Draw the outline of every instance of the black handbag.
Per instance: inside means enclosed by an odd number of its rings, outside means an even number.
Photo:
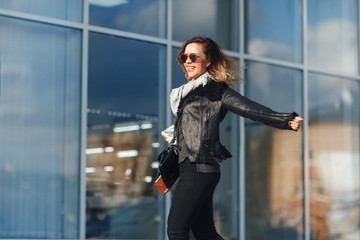
[[[169,189],[174,185],[179,176],[178,153],[179,155],[179,146],[174,144],[172,144],[167,147],[160,153],[158,157],[159,165],[159,171],[162,179],[166,187]]]
[[[174,136],[169,146],[168,146],[160,153],[158,157],[159,167],[159,175],[158,175],[154,185],[164,194],[174,185],[179,177],[179,165],[178,163],[180,146],[175,144],[175,137],[178,132],[178,122],[182,113],[183,109],[181,106],[178,112],[178,116],[174,123],[175,127],[174,132]],[[184,101],[183,107],[186,102],[192,100],[189,98]]]

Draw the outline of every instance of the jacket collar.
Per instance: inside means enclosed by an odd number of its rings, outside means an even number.
[[[186,100],[192,97],[197,96],[203,96],[205,97],[211,101],[217,101],[221,99],[221,92],[224,87],[228,87],[228,85],[224,82],[217,82],[213,80],[211,80],[207,85],[203,86],[199,86],[191,91],[186,97],[182,98],[180,102],[179,101],[178,109],[181,109]]]

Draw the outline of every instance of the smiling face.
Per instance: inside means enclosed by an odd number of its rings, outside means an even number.
[[[197,56],[195,61],[192,61],[189,56],[183,64],[183,66],[187,72],[188,80],[196,80],[196,79],[207,71],[207,67],[211,64],[210,60],[207,59],[205,54],[204,52],[204,48],[203,44],[197,43],[191,43],[187,45],[185,49],[184,54],[188,56],[191,54],[195,54]]]

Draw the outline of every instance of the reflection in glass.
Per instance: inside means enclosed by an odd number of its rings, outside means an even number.
[[[256,56],[268,57],[283,60],[297,62],[302,62],[302,27],[301,20],[302,14],[301,7],[302,1],[300,0],[291,1],[285,0],[269,1],[251,0],[247,0],[245,6],[246,10],[245,25],[246,29],[245,40],[245,48],[247,53]]]
[[[239,212],[239,205],[238,192],[239,186],[238,182],[239,156],[239,117],[232,113],[228,113],[227,115],[220,125],[220,140],[225,147],[230,151],[233,157],[228,159],[220,164],[221,168],[221,179],[215,191],[213,203],[214,207],[214,216],[216,227],[221,236],[222,236],[226,239],[238,239],[235,237],[239,235],[238,228],[239,224],[238,220]]]
[[[360,103],[359,90],[359,82],[324,76],[313,74],[309,74],[309,111],[310,117],[309,121],[310,165],[310,216],[311,234],[314,239],[360,239],[360,197],[359,193],[360,185],[359,129],[360,122],[359,115]]]
[[[359,69],[358,54],[359,50],[358,41],[359,32],[358,19],[358,0],[352,0],[345,1],[331,0],[321,1],[317,0],[308,0],[308,37],[307,41],[308,47],[308,61],[311,66],[325,69],[326,70],[336,71],[351,74],[358,74]]]
[[[238,27],[239,29],[238,1],[234,0],[173,0],[173,39],[175,40],[184,42],[189,38],[193,36],[206,36],[211,38],[218,43],[225,49],[234,50],[238,50],[239,48]]]
[[[245,159],[246,163],[245,176],[246,188],[245,192],[246,226],[246,239],[257,239],[280,240],[297,239],[303,237],[303,205],[302,154],[302,128],[297,132],[277,129],[246,119],[245,148],[246,152]],[[290,112],[295,111],[302,115],[301,111],[302,107],[301,101],[302,91],[301,83],[302,75],[301,71],[267,65],[248,61],[245,82],[247,97],[280,112]]]
[[[79,196],[80,184],[79,179],[80,139],[81,47],[81,35],[80,31],[31,22],[23,21],[5,17],[0,17],[0,34],[1,85],[0,106],[0,233],[0,238],[47,239],[79,238]]]
[[[128,239],[132,238],[151,239],[157,238],[159,229],[158,223],[164,224],[164,220],[158,208],[158,191],[153,185],[157,170],[154,164],[159,146],[159,132],[164,126],[160,124],[158,120],[161,113],[159,106],[165,105],[160,89],[159,85],[165,82],[165,71],[160,67],[166,64],[163,46],[92,33],[89,40],[88,130],[87,147],[87,221],[86,234],[88,238],[119,238]]]
[[[44,16],[49,17],[78,22],[82,21],[82,0],[34,0],[31,1],[27,0],[0,0],[0,8],[8,9],[14,11],[16,11]]]
[[[90,6],[90,24],[99,26],[109,28],[154,36],[165,37],[166,33],[165,31],[166,27],[165,23],[166,19],[166,5],[165,0],[130,0],[132,1],[124,0],[89,0]]]

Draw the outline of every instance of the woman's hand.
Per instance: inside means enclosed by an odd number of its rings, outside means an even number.
[[[289,121],[289,127],[290,125],[292,129],[296,131],[299,129],[300,122],[304,120],[304,118],[302,117],[297,116],[291,121]]]

